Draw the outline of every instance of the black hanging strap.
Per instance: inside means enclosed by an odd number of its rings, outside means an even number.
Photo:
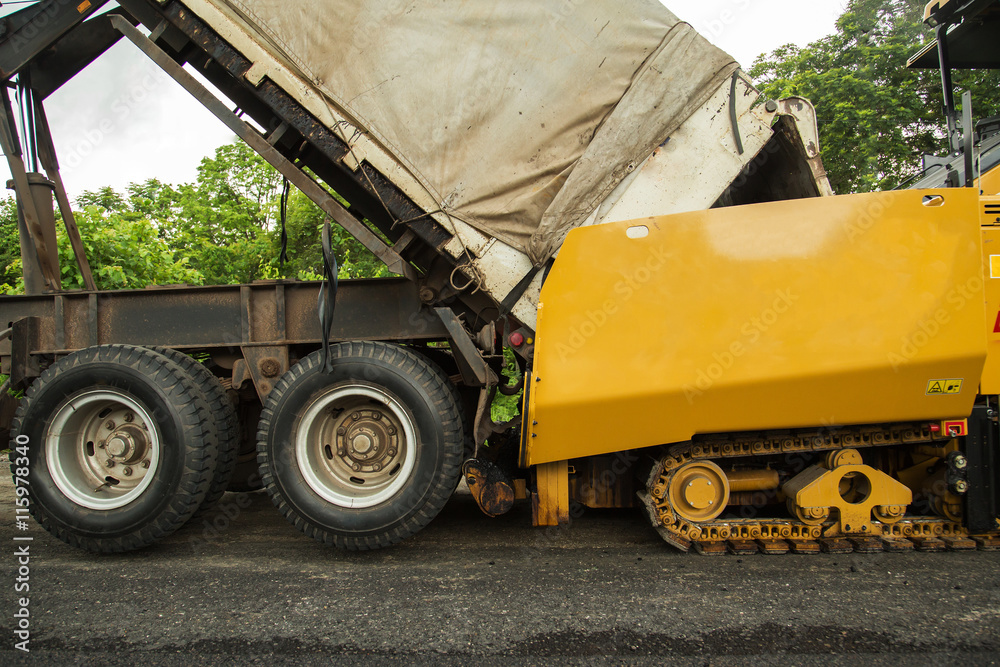
[[[279,259],[279,264],[283,267],[284,263],[288,261],[287,253],[288,237],[286,229],[287,211],[288,201],[290,193],[290,181],[285,177],[280,202],[280,211],[281,233],[280,237],[281,245]]]
[[[537,274],[540,270],[544,270],[543,277],[543,281],[554,261],[554,258],[550,258],[541,266],[533,266],[522,278],[508,294],[504,299],[500,305],[500,309],[501,315],[508,315],[513,308],[530,285]]]
[[[739,127],[739,117],[736,105],[737,100],[736,95],[737,84],[740,77],[738,69],[732,76],[731,83],[729,106],[729,110],[732,130],[739,155],[743,155],[745,151]]]
[[[318,314],[320,319],[322,340],[322,363],[318,370],[322,373],[331,373],[333,368],[333,359],[330,353],[330,338],[338,288],[338,265],[331,246],[331,230],[329,220],[325,220],[322,232],[322,246],[324,265],[324,275],[325,279],[320,289],[318,300]]]

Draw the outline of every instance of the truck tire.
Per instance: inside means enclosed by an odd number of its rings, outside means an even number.
[[[263,489],[260,479],[256,448],[256,440],[252,444],[252,451],[248,452],[240,450],[232,479],[228,487],[228,491],[240,493],[254,493]]]
[[[49,532],[71,545],[96,552],[119,552],[144,547],[176,530],[194,514],[209,492],[217,454],[217,443],[209,427],[210,413],[190,375],[169,359],[149,349],[123,345],[108,345],[81,350],[60,360],[44,371],[28,390],[12,422],[12,449],[12,472],[21,477],[14,465],[23,451],[29,474],[29,507],[31,515]]]
[[[262,407],[258,401],[240,401],[239,421],[243,428],[241,429],[235,469],[228,488],[230,492],[247,493],[263,491],[257,460],[257,430],[248,425],[259,423]]]
[[[211,415],[211,424],[215,431],[218,441],[218,456],[215,469],[209,490],[204,500],[192,518],[198,518],[213,508],[227,491],[233,476],[237,461],[237,450],[239,443],[239,427],[236,411],[218,378],[203,364],[184,353],[170,348],[155,347],[151,348],[179,365],[195,382],[209,408]]]
[[[287,372],[271,392],[262,413],[258,435],[258,456],[261,478],[273,502],[294,526],[321,542],[350,550],[368,550],[392,545],[421,530],[440,512],[455,488],[465,444],[457,392],[442,371],[421,356],[400,346],[376,342],[349,342],[331,347],[335,359],[332,373],[322,373],[320,352],[311,354]]]

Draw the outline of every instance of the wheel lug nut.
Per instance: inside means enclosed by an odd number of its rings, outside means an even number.
[[[373,469],[375,472],[379,472],[382,468],[382,466],[380,464],[376,463],[373,465]]]
[[[106,422],[105,427],[110,430],[114,429],[116,425],[114,421],[112,420],[108,420],[110,421]]]
[[[107,459],[105,463],[106,467],[111,468],[115,466],[115,461],[109,458],[110,459]]]
[[[141,462],[141,467],[145,469],[148,469],[150,465],[150,462],[147,460],[145,460]]]
[[[127,476],[131,475],[133,471],[131,467],[124,467],[122,471],[123,475]]]
[[[360,471],[361,469],[361,465],[358,463],[353,463],[352,465],[352,469],[355,471]]]
[[[131,423],[134,419],[134,415],[131,413],[126,413],[123,418],[126,423]]]
[[[395,428],[390,426],[387,430],[388,430],[389,435],[394,435],[396,434],[396,430]]]
[[[396,449],[392,448],[389,448],[387,452],[388,456],[395,456],[396,454]]]
[[[345,435],[346,433],[346,428],[340,426],[337,430],[337,434],[341,436]]]
[[[343,445],[339,445],[337,448],[337,454],[340,456],[344,456],[346,453],[346,449]]]
[[[356,420],[355,421],[359,420],[361,416],[359,412],[353,412],[351,416],[352,420]]]

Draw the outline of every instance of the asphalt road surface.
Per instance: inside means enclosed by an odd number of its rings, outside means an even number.
[[[638,511],[589,510],[566,529],[532,529],[529,508],[521,506],[498,520],[482,516],[468,493],[458,493],[429,528],[395,548],[363,554],[334,551],[303,536],[280,517],[264,494],[225,495],[223,510],[142,551],[104,557],[74,550],[32,523],[26,531],[16,530],[11,479],[0,480],[1,664],[166,665],[263,664],[453,664],[457,665],[560,664],[858,664],[996,664],[1000,659],[1000,552],[712,557],[682,554],[664,544]],[[15,537],[30,536],[30,654],[15,650],[18,568]]]

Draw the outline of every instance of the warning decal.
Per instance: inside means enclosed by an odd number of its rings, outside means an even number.
[[[938,379],[928,381],[926,395],[939,395],[960,394],[963,382],[963,379]]]

